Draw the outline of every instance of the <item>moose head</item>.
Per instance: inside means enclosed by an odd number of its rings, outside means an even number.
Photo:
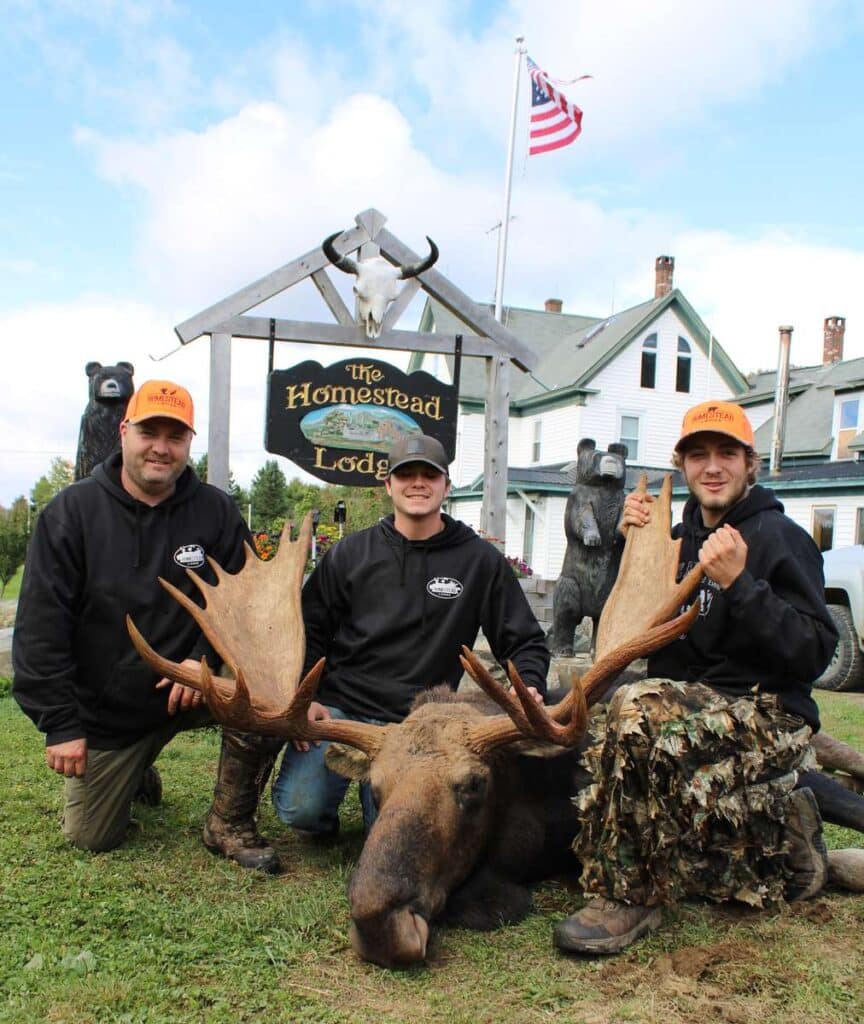
[[[335,250],[334,241],[342,232],[336,232],[324,240],[322,247],[324,253],[334,266],[347,273],[355,275],[356,279],[353,290],[357,298],[357,308],[358,322],[364,326],[367,337],[376,339],[380,335],[387,306],[399,295],[398,281],[415,277],[431,267],[437,261],[439,254],[436,244],[427,236],[431,252],[425,259],[403,266],[394,266],[380,255],[356,261]]]

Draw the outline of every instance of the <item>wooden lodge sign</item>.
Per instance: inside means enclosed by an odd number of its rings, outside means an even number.
[[[407,374],[390,365],[373,359],[352,358],[326,366],[309,360],[290,368],[269,373],[265,443],[267,452],[283,455],[314,476],[329,483],[362,486],[382,485],[387,476],[387,451],[403,436],[422,433],[438,438],[452,460],[455,453],[456,388],[443,383],[422,370]]]

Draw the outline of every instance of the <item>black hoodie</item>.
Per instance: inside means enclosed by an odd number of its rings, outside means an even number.
[[[480,538],[468,526],[443,515],[444,530],[425,541],[410,541],[395,529],[392,514],[368,529],[346,537],[327,552],[303,588],[303,614],[306,631],[306,670],[323,655],[328,660],[317,699],[360,717],[398,723],[405,717],[417,692],[444,682],[455,690],[463,673],[459,658],[462,644],[472,648],[481,627],[498,662],[512,659],[525,683],[545,693],[549,658],[544,635],[508,562],[492,544]]]
[[[838,637],[824,599],[824,578],[821,554],[808,534],[784,514],[783,507],[770,490],[757,485],[711,529],[704,527],[698,502],[691,496],[684,508],[682,522],[672,529],[673,538],[682,538],[678,579],[697,563],[699,549],[713,530],[726,523],[737,528],[748,547],[745,570],[725,592],[705,577],[699,589],[700,614],[689,633],[648,658],[648,675],[690,681],[700,681],[730,695],[746,694],[758,683],[759,690],[778,694],[784,710],[802,716],[816,731],[819,726],[818,708],[811,695],[811,685],[831,659]]]
[[[128,636],[125,620],[127,611],[147,640],[159,653],[175,661],[207,655],[212,668],[220,664],[192,618],[156,581],[160,575],[201,604],[203,599],[184,569],[191,566],[210,582],[216,581],[203,556],[208,554],[229,571],[238,571],[244,560],[242,542],[250,537],[234,500],[219,489],[202,483],[188,467],[182,474],[171,497],[152,507],[133,498],[120,484],[120,453],[98,465],[91,476],[70,486],[54,498],[40,514],[28,551],[16,620],[13,647],[14,697],[52,745],[84,737],[94,749],[114,749],[126,746],[168,721],[167,691],[153,688],[158,676],[141,661]]]

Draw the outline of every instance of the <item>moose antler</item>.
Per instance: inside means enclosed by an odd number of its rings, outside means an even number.
[[[686,601],[703,576],[698,565],[676,585],[680,540],[671,540],[671,475],[666,475],[648,525],[628,530],[618,576],[600,617],[594,664],[582,677],[571,674],[571,690],[560,703],[548,709],[535,703],[512,663],[508,662],[508,676],[514,691],[504,691],[471,651],[463,647],[462,665],[478,685],[502,707],[510,720],[488,719],[472,728],[469,743],[476,751],[483,752],[528,736],[566,746],[576,745],[584,735],[588,707],[602,697],[610,680],[637,658],[653,653],[690,628],[698,614],[698,601],[683,613],[669,619]],[[647,477],[643,474],[636,490],[646,493]]]
[[[697,564],[680,583],[676,583],[681,541],[671,539],[671,501],[672,477],[666,473],[658,498],[654,501],[649,521],[645,526],[635,528],[629,527],[617,577],[600,617],[595,645],[595,659],[600,660],[606,652],[638,638],[658,624],[664,622],[683,606],[702,578],[702,570]],[[645,494],[647,489],[647,476],[642,473],[636,491]]]
[[[160,576],[159,582],[194,618],[234,678],[214,677],[204,657],[196,669],[165,659],[152,649],[127,615],[127,626],[134,645],[143,659],[161,675],[201,691],[214,717],[226,727],[291,739],[333,739],[372,752],[381,744],[373,726],[350,721],[308,720],[307,713],[325,664],[322,658],[298,684],[304,658],[305,639],[300,600],[303,573],[311,541],[311,515],[306,514],[296,541],[291,540],[289,526],[284,527],[276,556],[268,561],[261,561],[245,543],[245,564],[237,574],[230,574],[208,557],[218,583],[212,586],[195,573],[186,570],[204,597],[204,608]]]

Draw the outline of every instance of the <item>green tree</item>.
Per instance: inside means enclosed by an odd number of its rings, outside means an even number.
[[[52,461],[48,473],[39,478],[31,491],[30,498],[34,519],[51,499],[74,480],[74,467],[70,461],[61,457],[55,457]]]
[[[1,510],[0,515],[0,598],[2,598],[6,587],[24,561],[27,545],[26,520],[22,523],[11,511]]]
[[[229,468],[228,493],[233,497],[245,519],[248,510],[249,498],[248,492],[236,482],[233,473]],[[198,460],[190,459],[190,464],[193,470],[200,479],[206,482],[208,470],[208,453],[204,452]]]
[[[250,498],[252,506],[252,529],[272,532],[277,529],[277,525],[287,517],[290,511],[288,485],[284,474],[276,460],[268,460],[253,478],[250,490]]]
[[[208,453],[206,452],[201,455],[199,459],[190,459],[189,464],[199,479],[206,482],[208,470]]]
[[[27,535],[29,535],[30,513],[30,507],[28,502],[24,495],[20,495],[13,502],[8,512],[9,518]]]
[[[392,504],[384,487],[352,487],[341,485],[330,485],[322,489],[319,498],[322,522],[333,523],[336,502],[340,500],[345,501],[346,511],[346,520],[343,531],[345,535],[359,531],[375,524],[383,516],[392,511]]]

